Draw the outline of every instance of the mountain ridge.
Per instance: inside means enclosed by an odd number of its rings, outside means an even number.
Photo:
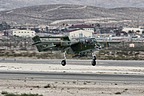
[[[119,8],[106,8],[90,6],[81,5],[63,4],[52,4],[48,5],[44,5],[32,6],[20,8],[5,11],[1,11],[0,14],[0,22],[5,21],[11,24],[50,24],[58,20],[64,21],[69,21],[76,23],[80,23],[80,22],[84,23],[89,22],[106,22],[106,23],[111,21],[112,22],[120,22],[120,23],[126,20],[127,21],[135,21],[136,23],[137,19],[139,19],[139,23],[143,23],[142,22],[144,19],[144,8],[125,7]],[[84,20],[88,19],[91,21],[86,21]],[[74,22],[75,21],[80,21],[78,22]]]
[[[124,7],[139,7],[137,8],[143,7],[144,9],[144,0],[1,0],[0,3],[0,9],[2,10],[6,10],[18,8],[37,5],[42,5],[57,4],[69,4],[84,5],[90,6],[101,7],[109,8]]]

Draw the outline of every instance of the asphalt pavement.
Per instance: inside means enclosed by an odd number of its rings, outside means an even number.
[[[119,82],[136,83],[140,83],[144,84],[144,75],[142,74],[109,74],[85,73],[79,73],[61,72],[47,72],[23,71],[14,71],[4,70],[0,70],[0,79],[9,80],[9,79],[14,80],[41,80],[39,81],[48,80],[91,80],[99,82]],[[36,66],[36,64],[48,65],[50,64],[52,67],[53,63],[55,65],[59,65],[61,60],[62,59],[29,59],[21,58],[23,59],[7,58],[1,58],[0,61],[0,63],[7,64],[11,65],[11,63],[22,64],[29,66],[27,65],[30,64],[35,64],[34,66]],[[143,61],[125,60],[119,61],[121,60],[97,60],[97,65],[93,67],[97,68],[95,67],[99,66],[113,66],[118,67],[116,66],[129,67],[139,67],[143,68],[144,66]],[[87,66],[91,66],[90,62],[92,61],[90,60],[77,60],[71,59],[66,63],[68,63],[66,66],[72,65],[70,66],[72,67],[76,65]],[[84,68],[83,70],[85,70]]]

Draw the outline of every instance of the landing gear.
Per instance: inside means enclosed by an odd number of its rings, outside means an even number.
[[[64,59],[61,61],[61,65],[64,66],[66,65],[66,50],[63,55],[64,55]]]
[[[92,66],[95,66],[96,64],[96,60],[93,59],[92,62]]]
[[[61,62],[62,66],[65,66],[66,64],[66,60],[62,60]]]
[[[94,66],[96,65],[96,55],[92,53],[93,58],[91,63],[93,67]]]

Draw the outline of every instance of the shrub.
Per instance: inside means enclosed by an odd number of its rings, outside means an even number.
[[[25,94],[27,93],[21,94],[17,94],[9,93],[5,91],[2,91],[1,94],[5,96],[42,96],[44,95],[34,94]]]

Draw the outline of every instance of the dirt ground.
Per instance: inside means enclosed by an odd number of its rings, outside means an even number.
[[[122,96],[144,96],[144,85],[142,84],[131,84],[119,82],[105,82],[97,81],[99,82],[93,81],[54,81],[43,81],[25,80],[0,80],[0,90],[1,92],[6,91],[12,93],[20,94],[21,93],[28,93],[37,94],[45,96],[117,96],[115,95]],[[0,96],[3,96],[2,93]]]

